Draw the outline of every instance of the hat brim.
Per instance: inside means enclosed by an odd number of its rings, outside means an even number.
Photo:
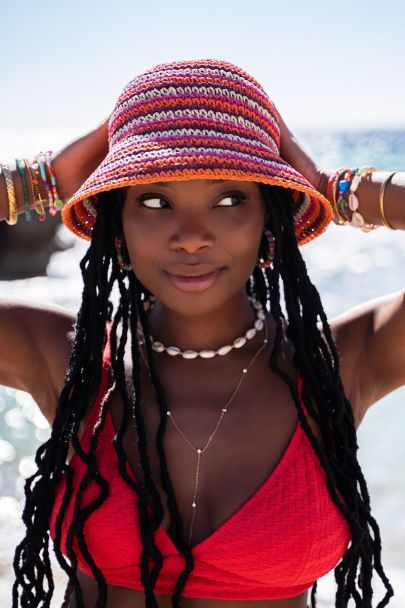
[[[253,156],[251,150],[244,156],[242,151],[234,152],[228,148],[191,146],[189,140],[183,148],[163,145],[161,141],[131,142],[127,139],[115,146],[79,189],[67,202],[62,210],[62,219],[67,228],[80,237],[90,241],[96,217],[95,206],[91,204],[91,197],[109,190],[159,181],[181,181],[193,179],[231,179],[243,181],[253,181],[288,188],[297,193],[303,193],[305,196],[293,196],[297,207],[294,216],[295,228],[298,244],[302,245],[312,240],[324,232],[333,218],[332,208],[328,200],[309,183],[303,176],[279,156],[262,148]]]

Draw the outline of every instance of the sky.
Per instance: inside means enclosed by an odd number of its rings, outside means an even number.
[[[95,126],[111,112],[122,89],[130,80],[155,64],[182,59],[217,58],[231,61],[250,73],[262,84],[291,129],[318,129],[405,128],[405,4],[403,0],[336,2],[314,0],[307,2],[260,0],[183,0],[172,2],[156,0],[152,3],[134,1],[15,0],[1,3],[0,42],[2,93],[0,97],[0,160],[5,163],[16,156],[30,155],[45,147],[56,149]]]

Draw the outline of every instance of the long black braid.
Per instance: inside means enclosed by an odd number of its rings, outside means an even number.
[[[99,593],[96,608],[107,606],[107,584],[85,542],[84,526],[87,519],[109,496],[109,483],[98,471],[95,453],[113,391],[117,389],[122,401],[122,421],[113,441],[121,476],[137,495],[142,547],[140,574],[145,593],[145,607],[158,607],[154,589],[164,560],[155,542],[155,534],[163,519],[164,511],[159,493],[152,478],[144,423],[141,410],[141,369],[136,329],[141,324],[145,338],[147,360],[160,414],[155,446],[159,456],[161,480],[174,529],[174,541],[185,560],[184,570],[180,572],[172,593],[172,605],[178,608],[183,589],[194,566],[192,551],[185,541],[181,519],[167,465],[163,441],[167,417],[164,389],[157,375],[149,339],[150,331],[144,305],[150,301],[150,294],[132,272],[127,273],[117,265],[114,238],[122,233],[123,190],[114,190],[100,195],[97,218],[89,248],[80,265],[84,283],[82,301],[75,325],[75,339],[63,388],[60,394],[50,439],[39,448],[34,459],[39,470],[25,481],[26,501],[23,514],[27,534],[16,550],[14,561],[16,579],[13,588],[13,608],[49,607],[54,588],[49,552],[49,523],[57,485],[64,479],[65,489],[55,524],[54,553],[69,578],[62,607],[67,607],[71,594],[75,592],[76,608],[85,608],[82,591],[76,575],[77,562],[75,542],[98,584]],[[272,267],[265,269],[255,268],[245,290],[270,308],[276,327],[274,346],[269,359],[269,368],[288,385],[301,423],[326,473],[328,490],[334,502],[349,523],[352,541],[335,571],[337,586],[335,608],[347,608],[350,598],[354,599],[356,608],[371,608],[373,568],[377,571],[388,591],[376,608],[384,608],[394,593],[381,565],[381,540],[378,526],[370,512],[370,500],[365,480],[356,456],[358,447],[351,405],[345,396],[339,373],[339,357],[317,290],[311,282],[297,244],[293,222],[294,202],[288,189],[259,184],[268,212],[267,226],[275,237],[275,255]],[[88,453],[82,449],[78,436],[80,425],[100,387],[102,376],[103,352],[106,342],[106,324],[110,324],[111,372],[113,380],[102,401],[99,419],[93,429]],[[294,347],[294,363],[303,380],[302,399],[321,431],[322,444],[314,435],[302,409],[296,384],[278,365],[286,317],[288,338]],[[69,441],[87,468],[74,500],[74,517],[67,534],[66,545],[67,560],[61,551],[62,523],[73,494],[73,469],[66,463]],[[144,481],[135,481],[126,471],[127,458],[121,442],[132,415],[135,419],[138,447]],[[132,391],[125,376],[124,353],[129,331],[131,338],[132,372]],[[98,484],[99,495],[84,508],[80,508],[80,497],[91,482]],[[115,283],[118,287],[119,300],[115,314],[111,299]],[[311,590],[311,607],[316,608],[316,581]],[[283,283],[285,315],[281,303],[280,278]],[[265,255],[265,240],[259,250]]]
[[[273,266],[264,271],[269,288],[270,310],[276,324],[276,340],[268,363],[273,372],[287,383],[296,406],[299,418],[326,473],[329,492],[334,502],[349,523],[352,541],[341,561],[334,570],[337,584],[335,608],[345,608],[351,596],[355,601],[356,607],[371,608],[372,588],[371,584],[373,564],[388,591],[376,608],[382,608],[388,604],[393,591],[381,565],[381,540],[378,526],[370,511],[370,499],[365,480],[356,456],[358,448],[352,408],[345,395],[339,372],[339,357],[323,307],[317,290],[308,277],[306,266],[297,245],[293,222],[294,206],[292,198],[286,194],[284,189],[278,187],[270,189],[260,184],[260,189],[268,211],[268,226],[275,238],[275,248]],[[294,346],[294,363],[303,378],[303,400],[310,414],[319,426],[322,436],[323,444],[314,436],[300,405],[296,384],[277,364],[281,348],[283,312],[280,303],[280,277],[284,286],[284,297],[288,320],[286,335]],[[311,605],[315,607],[316,584],[311,592]],[[358,581],[362,594],[356,589],[356,574],[360,565]],[[321,331],[318,326],[319,320],[323,326]],[[318,409],[315,404],[323,404]],[[372,538],[369,527],[374,534]]]

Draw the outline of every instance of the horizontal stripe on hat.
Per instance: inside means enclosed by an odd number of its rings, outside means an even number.
[[[221,97],[216,94],[207,94],[207,87],[193,87],[195,94],[187,93],[183,93],[184,87],[171,87],[175,92],[163,96],[162,89],[153,88],[149,93],[152,99],[141,100],[139,95],[133,94],[119,104],[115,110],[111,125],[115,134],[125,120],[129,106],[132,115],[134,105],[141,112],[147,110],[152,110],[154,106],[158,107],[163,106],[166,99],[169,98],[171,106],[185,107],[194,105],[197,99],[201,104],[208,103],[213,106],[228,107],[232,108],[234,104],[242,111],[248,115],[252,116],[256,115],[261,122],[269,125],[277,141],[279,140],[280,130],[275,117],[275,112],[273,106],[268,110],[258,104],[256,100],[252,100],[245,95],[239,95],[230,90],[228,94]],[[177,100],[173,104],[173,97]]]
[[[122,146],[131,145],[141,146],[146,141],[157,141],[165,146],[169,143],[175,145],[179,142],[187,141],[192,145],[198,145],[197,142],[202,142],[203,144],[212,145],[217,142],[226,142],[229,147],[234,148],[239,148],[243,150],[256,150],[269,154],[269,146],[258,139],[247,136],[237,135],[231,132],[225,130],[215,129],[187,128],[181,127],[161,130],[149,130],[142,133],[138,133],[127,136]],[[115,150],[121,149],[120,143],[118,143],[114,146]],[[272,153],[278,157],[277,151]]]
[[[200,120],[211,118],[213,121],[213,125],[219,125],[223,123],[230,123],[245,128],[246,132],[253,131],[255,136],[261,138],[276,153],[277,147],[273,134],[270,130],[272,126],[267,123],[256,121],[254,115],[248,119],[243,116],[243,108],[239,109],[240,113],[238,116],[224,111],[217,111],[212,109],[211,104],[200,102],[197,107],[189,109],[189,103],[185,104],[171,104],[171,108],[167,110],[150,107],[138,107],[136,114],[132,113],[131,118],[127,118],[111,140],[111,145],[115,145],[121,138],[122,134],[130,132],[135,134],[139,126],[158,124],[160,121],[169,120],[173,123],[177,116],[184,122],[188,122],[197,126]],[[226,109],[225,104],[222,109]]]
[[[145,141],[158,138],[159,134],[163,135],[166,131],[173,130],[179,131],[188,128],[198,127],[214,131],[221,137],[228,135],[227,139],[232,142],[230,136],[235,133],[235,122],[230,120],[219,124],[213,117],[202,117],[192,123],[189,119],[181,116],[173,117],[169,116],[164,120],[156,121],[151,124],[146,123],[142,127],[138,126],[135,134],[130,132],[129,128],[120,139],[114,142],[113,148],[121,147],[121,141],[127,141],[132,137],[137,135],[141,136]],[[239,123],[237,127],[237,133],[249,144],[251,141],[254,146],[262,146],[279,157],[278,150],[273,141],[266,137],[262,139],[261,134],[246,128]]]

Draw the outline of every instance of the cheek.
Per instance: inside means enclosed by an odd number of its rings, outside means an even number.
[[[229,237],[227,247],[233,258],[238,260],[238,265],[251,269],[256,264],[263,228],[259,217],[257,221],[251,221],[240,223],[233,228],[229,233],[230,239]]]
[[[157,259],[161,251],[161,246],[158,244],[163,242],[158,230],[156,226],[153,227],[132,217],[124,212],[123,215],[123,231],[129,254],[134,272],[141,282],[149,289],[152,287],[151,279],[153,283],[153,269],[157,267]]]

